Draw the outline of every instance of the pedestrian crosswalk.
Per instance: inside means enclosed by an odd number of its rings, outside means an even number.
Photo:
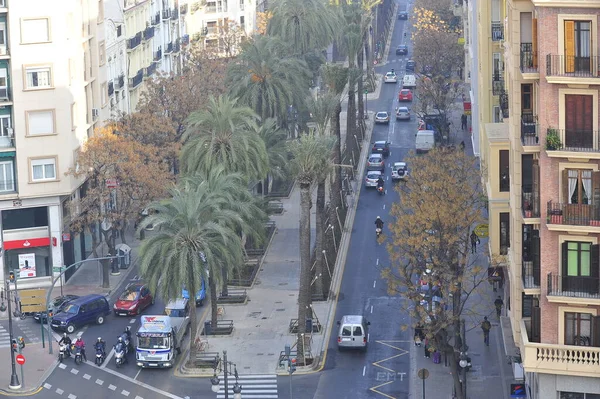
[[[242,388],[242,398],[247,399],[278,399],[277,388],[277,378],[276,374],[270,375],[247,374],[249,375],[239,375],[237,382]],[[219,390],[217,393],[217,399],[225,399],[225,385],[223,375],[219,375]],[[233,388],[236,382],[235,377],[231,376],[228,379],[228,397],[233,399]]]
[[[10,347],[10,342],[9,333],[1,324],[0,326],[0,348]]]

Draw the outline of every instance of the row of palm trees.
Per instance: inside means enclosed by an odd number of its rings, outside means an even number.
[[[334,6],[323,0],[280,0],[274,3],[266,34],[248,38],[227,72],[229,92],[218,97],[210,97],[206,108],[194,112],[187,118],[180,156],[181,174],[177,186],[171,189],[169,199],[150,205],[155,212],[138,227],[156,226],[157,233],[143,243],[140,253],[141,272],[164,299],[178,298],[184,285],[189,292],[197,292],[204,278],[208,283],[211,298],[213,327],[217,319],[217,288],[227,286],[227,275],[244,261],[244,240],[249,237],[254,243],[264,240],[265,213],[259,199],[247,189],[252,183],[290,174],[300,187],[300,252],[301,264],[298,309],[298,337],[306,332],[304,320],[311,318],[312,280],[319,295],[325,295],[328,290],[330,271],[324,269],[323,253],[335,253],[337,249],[324,236],[326,219],[338,220],[345,209],[342,191],[342,165],[344,158],[357,160],[362,136],[356,125],[356,93],[362,93],[362,63],[372,5],[351,3]],[[296,140],[289,140],[285,129],[290,105],[297,109],[312,114],[315,127],[306,131]],[[349,66],[324,65],[323,50],[334,41],[347,50]],[[313,189],[317,186],[315,273],[312,268],[310,212]],[[348,122],[345,146],[347,156],[343,157],[340,120],[342,96],[347,88]],[[324,80],[328,92],[316,98],[309,93],[311,82],[320,78]],[[191,311],[190,359],[195,359],[196,313]],[[330,177],[329,215],[325,215],[327,184]],[[298,345],[298,356],[302,360],[303,346]],[[358,119],[363,122],[361,107]]]

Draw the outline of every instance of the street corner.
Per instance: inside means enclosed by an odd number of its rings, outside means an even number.
[[[371,344],[370,351],[376,352],[375,360],[368,369],[366,365],[363,369],[363,376],[368,378],[370,387],[369,390],[381,397],[393,399],[405,398],[409,391],[410,361],[410,348],[413,342],[409,340],[376,340]]]
[[[17,376],[22,385],[19,389],[13,390],[6,386],[0,386],[0,395],[7,396],[30,396],[39,392],[43,383],[46,379],[53,371],[58,363],[56,357],[48,353],[48,349],[43,347],[42,343],[36,343],[32,344],[26,344],[25,348],[18,355],[16,368]],[[1,369],[10,370],[10,347],[6,348],[0,348],[0,359],[5,359],[4,365]]]

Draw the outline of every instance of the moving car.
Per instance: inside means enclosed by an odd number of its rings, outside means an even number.
[[[396,113],[396,120],[410,120],[411,118],[410,110],[406,107],[398,107]]]
[[[411,74],[410,75],[406,75],[403,77],[402,86],[404,88],[415,88],[417,83],[416,76]]]
[[[375,116],[375,123],[379,123],[388,124],[390,121],[390,116],[388,112],[377,112],[377,114]]]
[[[339,350],[346,348],[367,350],[368,341],[368,327],[370,324],[363,316],[357,315],[346,315],[337,323],[339,327],[337,341]]]
[[[382,155],[380,154],[370,154],[368,159],[367,162],[367,171],[377,170],[383,173],[385,169],[385,162]]]
[[[408,18],[408,12],[406,11],[400,11],[398,14],[398,19],[403,20],[407,20]]]
[[[379,171],[368,171],[365,180],[365,187],[368,188],[376,188],[377,186],[377,182],[379,178],[383,174]]]
[[[126,316],[139,314],[145,309],[154,303],[154,299],[147,285],[143,283],[134,283],[129,285],[128,285],[124,291],[114,304],[113,309],[115,315]]]
[[[96,294],[91,294],[73,300],[66,305],[63,311],[53,316],[51,322],[52,329],[68,332],[66,333],[71,334],[78,328],[91,323],[102,324],[105,322],[107,316],[112,312],[105,296]]]
[[[391,177],[393,181],[400,180],[406,180],[408,176],[408,172],[406,163],[404,162],[396,162],[393,164]]]
[[[413,72],[414,74],[416,64],[414,60],[410,59],[412,60],[408,60],[405,67],[405,71],[408,72]]]
[[[385,77],[384,78],[384,83],[396,83],[397,81],[397,75],[393,70],[391,71],[386,73]]]
[[[430,151],[431,149],[435,147],[434,131],[430,130],[419,130],[416,135],[415,148],[417,154]]]
[[[398,45],[395,52],[397,56],[398,55],[407,55],[408,53],[408,46],[406,45]]]
[[[384,158],[385,157],[389,156],[390,150],[390,143],[386,141],[374,141],[376,142],[372,143],[373,145],[371,152],[373,154],[382,154]]]
[[[69,295],[59,296],[53,299],[49,307],[49,313],[50,317],[58,313],[63,310],[66,305],[71,301],[80,297],[77,295],[73,295],[67,294]],[[40,322],[47,323],[47,312],[38,312],[34,314],[34,320]]]
[[[403,88],[404,89],[401,89],[398,96],[398,100],[402,102],[403,101],[407,101],[409,102],[413,100],[413,94],[411,90]]]

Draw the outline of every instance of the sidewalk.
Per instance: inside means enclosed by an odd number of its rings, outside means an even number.
[[[39,391],[43,382],[52,372],[57,363],[56,355],[49,355],[47,348],[42,348],[41,342],[34,344],[27,344],[22,353],[25,358],[25,364],[22,366],[16,364],[16,371],[18,379],[22,386],[17,390],[12,390],[7,387],[10,382],[11,369],[10,356],[10,348],[0,348],[0,359],[2,359],[3,380],[0,384],[0,393],[4,393],[17,396],[26,394],[33,395]],[[21,366],[23,369],[23,374],[21,374]],[[24,375],[24,380],[21,376]]]

